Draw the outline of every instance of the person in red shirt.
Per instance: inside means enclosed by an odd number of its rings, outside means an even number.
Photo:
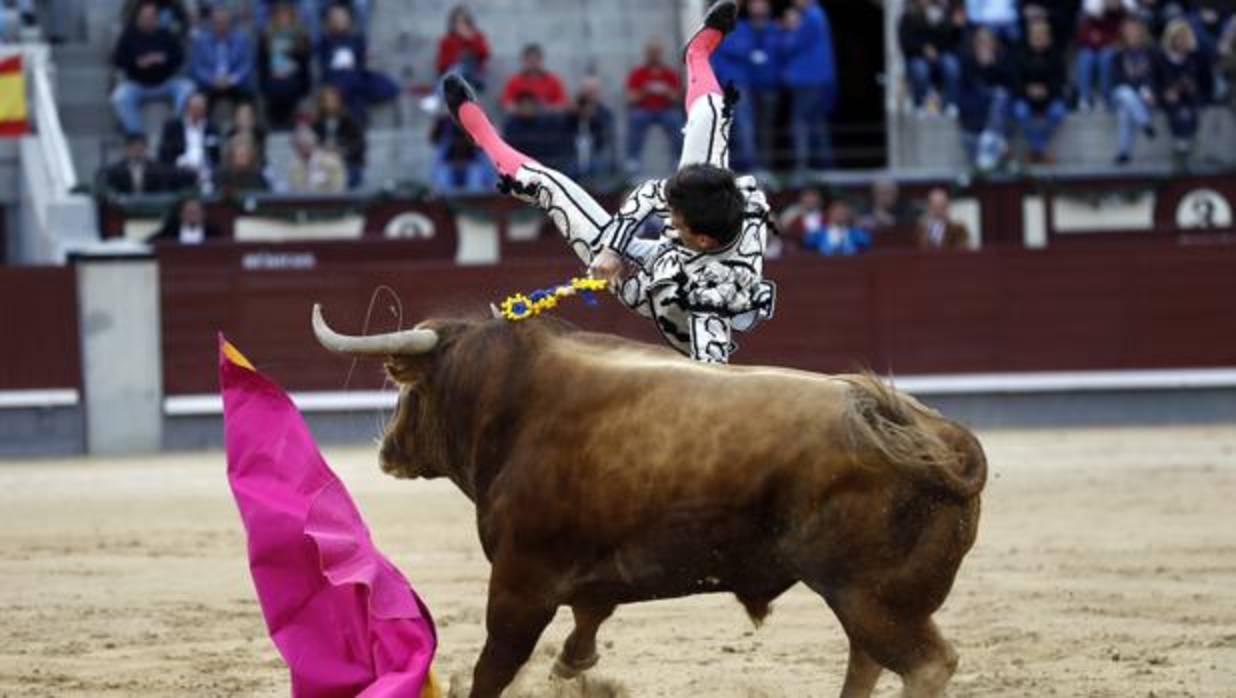
[[[628,167],[632,173],[641,170],[641,160],[648,129],[654,125],[664,129],[672,147],[671,158],[677,159],[682,146],[684,120],[680,106],[682,98],[682,86],[678,73],[664,63],[664,44],[655,39],[648,43],[645,49],[645,61],[631,72],[627,81],[629,109]]]
[[[463,6],[457,6],[449,13],[447,31],[440,41],[436,63],[438,74],[442,75],[451,70],[458,70],[473,85],[479,88],[483,87],[483,78],[485,65],[490,55],[490,51],[485,35],[479,31],[470,10]]]
[[[502,107],[509,113],[514,111],[519,97],[526,94],[536,98],[542,110],[552,113],[562,112],[568,104],[568,97],[562,82],[558,76],[544,68],[544,52],[539,44],[530,44],[524,48],[521,57],[522,69],[510,78],[503,91],[500,102]]]

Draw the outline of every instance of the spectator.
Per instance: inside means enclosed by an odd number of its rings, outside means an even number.
[[[951,204],[948,192],[944,188],[936,187],[929,192],[926,211],[919,223],[916,233],[916,242],[919,249],[925,251],[965,250],[970,248],[969,231],[965,225],[951,219]]]
[[[1035,163],[1049,163],[1048,145],[1068,111],[1062,95],[1067,74],[1063,54],[1054,46],[1049,23],[1045,20],[1035,20],[1029,24],[1027,32],[1027,45],[1020,53],[1017,66],[1017,94],[1013,109],[1015,117],[1030,148],[1030,162]]]
[[[1118,120],[1118,150],[1115,161],[1118,166],[1129,162],[1136,139],[1137,130],[1141,130],[1149,138],[1153,139],[1156,135],[1150,111],[1156,102],[1155,83],[1156,54],[1151,44],[1146,25],[1142,19],[1129,15],[1122,25],[1122,38],[1123,48],[1117,53],[1113,63],[1113,94]]]
[[[267,134],[266,129],[259,124],[255,106],[250,102],[243,102],[238,104],[232,115],[232,123],[225,135],[225,142],[231,143],[238,138],[247,138],[253,143],[258,161],[264,167],[266,163],[266,144]]]
[[[342,95],[338,88],[327,84],[319,91],[316,117],[311,127],[323,147],[335,151],[347,165],[347,177],[348,187],[352,189],[359,187],[363,183],[367,149],[367,144],[363,128],[348,112],[344,104]]]
[[[562,82],[558,76],[544,68],[544,51],[538,44],[530,44],[524,48],[521,57],[522,69],[510,78],[505,86],[500,100],[502,107],[509,112],[517,110],[519,98],[525,95],[531,96],[537,103],[538,111],[561,112],[567,105],[567,95]]]
[[[199,94],[194,94],[187,100],[183,116],[167,120],[160,139],[159,159],[162,163],[190,170],[198,176],[200,181],[209,181],[210,173],[218,164],[221,144],[218,131],[209,119],[206,98]]]
[[[200,198],[192,196],[185,199],[173,209],[172,215],[167,218],[161,228],[151,239],[151,243],[175,243],[187,245],[198,245],[221,237],[219,229],[207,220],[203,204]]]
[[[783,79],[791,94],[791,127],[795,150],[796,169],[801,172],[811,168],[827,168],[832,166],[833,160],[827,120],[835,99],[836,83],[832,38],[827,16],[816,0],[795,0],[785,14],[785,33],[783,39],[784,70]]]
[[[652,39],[645,47],[644,62],[630,73],[627,80],[627,92],[629,107],[629,123],[627,167],[630,172],[640,172],[642,153],[648,128],[658,126],[664,131],[671,144],[671,158],[676,163],[682,147],[682,132],[684,121],[681,109],[682,87],[678,73],[664,63],[664,45],[660,40]]]
[[[1018,13],[1017,0],[965,0],[965,10],[967,18],[973,26],[987,29],[1001,41],[1010,45],[1020,41],[1020,18]]]
[[[289,0],[284,0],[275,4],[269,21],[262,32],[258,50],[258,62],[260,81],[268,122],[275,130],[285,130],[290,128],[300,103],[310,92],[312,85],[311,66],[312,44],[308,31],[298,16],[294,6]]]
[[[211,111],[221,101],[226,100],[234,103],[253,100],[254,51],[248,34],[232,27],[231,13],[226,7],[216,6],[210,10],[210,29],[195,33],[190,51],[190,73],[200,93],[206,95]]]
[[[1218,62],[1217,67],[1227,86],[1226,96],[1231,107],[1236,108],[1236,86],[1236,13],[1228,21],[1225,29],[1220,38],[1218,49]]]
[[[244,192],[264,192],[270,189],[269,183],[263,172],[254,143],[250,138],[241,137],[229,143],[222,166],[216,171],[213,180],[214,188],[225,196],[229,196]]]
[[[1213,64],[1217,61],[1219,54],[1219,45],[1227,20],[1233,15],[1233,3],[1229,0],[1195,0],[1192,9],[1187,15],[1200,51],[1208,63]]]
[[[564,138],[563,120],[560,114],[548,113],[543,108],[543,102],[534,93],[524,92],[516,97],[515,108],[504,124],[504,140],[513,148],[546,165],[558,170],[567,170],[570,166],[570,145]]]
[[[288,176],[289,190],[296,193],[313,194],[340,194],[346,191],[348,175],[344,162],[337,153],[330,149],[319,146],[318,138],[312,130],[307,128],[300,128],[294,133],[293,140],[295,156],[290,165]]]
[[[907,203],[901,200],[897,181],[887,178],[881,178],[872,183],[872,200],[869,210],[859,218],[859,226],[873,233],[904,227],[907,229],[913,220],[913,211]]]
[[[350,12],[356,26],[363,32],[367,30],[370,15],[369,0],[259,0],[256,5],[255,19],[258,29],[265,29],[273,12],[273,5],[283,2],[299,5],[298,13],[300,21],[305,27],[313,44],[317,44],[321,38],[321,27],[323,14],[328,12],[333,6],[341,6]]]
[[[149,100],[170,98],[178,114],[193,91],[192,82],[177,76],[184,60],[184,55],[178,38],[167,30],[159,27],[157,6],[152,2],[146,2],[138,7],[134,23],[128,26],[115,47],[112,62],[124,75],[111,95],[111,102],[122,127],[127,134],[137,134],[143,131],[141,112],[142,103]]]
[[[1112,104],[1112,70],[1125,15],[1123,0],[1093,0],[1088,3],[1078,34],[1075,73],[1079,110],[1092,111],[1095,106],[1093,88],[1097,78],[1100,98],[1107,104]]]
[[[103,170],[103,179],[109,191],[113,193],[131,195],[153,194],[174,191],[193,184],[193,177],[176,169],[167,167],[150,159],[148,155],[147,139],[144,135],[133,134],[126,137],[125,158]]]
[[[747,5],[747,18],[739,20],[734,30],[724,40],[712,57],[713,70],[721,84],[732,84],[741,91],[742,98],[735,107],[734,130],[731,149],[735,167],[740,170],[761,168],[771,169],[776,136],[776,122],[780,96],[781,64],[778,48],[781,30],[773,20],[771,3],[767,0],[751,0]]]
[[[1166,114],[1173,139],[1173,157],[1177,166],[1185,166],[1198,130],[1201,109],[1211,92],[1211,68],[1200,51],[1192,28],[1186,19],[1179,18],[1170,22],[1164,31],[1161,50],[1156,72],[1158,99]]]
[[[494,171],[488,159],[456,125],[449,116],[441,115],[436,120],[430,137],[434,147],[434,157],[431,174],[435,191],[442,195],[477,194],[484,193],[491,189],[495,180]]]
[[[805,247],[825,256],[853,256],[869,249],[872,243],[871,236],[869,232],[855,225],[852,207],[843,199],[834,199],[829,206],[824,225],[808,231],[803,240]]]
[[[447,32],[440,41],[436,62],[438,74],[441,75],[453,70],[459,71],[477,90],[484,90],[485,67],[491,54],[485,35],[477,27],[471,12],[463,5],[454,7],[448,17]]]
[[[1010,91],[1014,78],[1002,55],[998,41],[993,33],[985,27],[979,27],[972,33],[970,50],[963,56],[962,71],[962,86],[959,103],[959,112],[963,143],[971,160],[980,171],[989,171],[995,167],[1007,151],[1007,120],[1010,107]]]
[[[899,38],[901,50],[906,63],[906,73],[914,106],[920,115],[925,113],[929,97],[933,91],[937,93],[939,102],[950,117],[956,117],[961,73],[959,51],[965,15],[955,17],[944,0],[911,0],[899,23]]]
[[[1046,20],[1051,26],[1052,34],[1063,48],[1077,33],[1083,0],[1020,0],[1023,32],[1034,21],[1038,19]],[[1101,4],[1103,0],[1085,0],[1085,2],[1097,3]]]
[[[184,0],[126,0],[122,13],[123,21],[126,26],[132,25],[140,13],[141,6],[147,4],[155,5],[158,26],[171,32],[182,39],[186,38],[193,27],[192,17]]]
[[[611,175],[615,172],[616,156],[614,118],[610,109],[603,104],[601,93],[601,82],[594,74],[583,79],[573,108],[566,115],[566,131],[574,136],[576,167],[569,171],[572,176],[585,177],[598,177]]]
[[[321,40],[318,50],[322,80],[339,88],[349,112],[360,123],[367,122],[368,106],[372,104],[393,99],[398,93],[398,87],[385,76],[369,70],[367,63],[367,45],[365,37],[354,29],[352,12],[347,5],[331,5],[327,15],[327,30]]]

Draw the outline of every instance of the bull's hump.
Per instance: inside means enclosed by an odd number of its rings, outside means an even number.
[[[804,380],[844,385],[844,383],[829,375],[773,366],[743,366],[706,363],[692,360],[669,351],[661,351],[651,347],[600,347],[590,342],[565,342],[562,347],[562,352],[567,359],[587,366],[624,372],[669,372],[700,376],[709,376],[715,379],[756,379],[760,378]]]

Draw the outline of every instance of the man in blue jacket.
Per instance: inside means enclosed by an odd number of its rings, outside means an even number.
[[[835,64],[830,26],[827,16],[816,0],[794,0],[793,6],[787,10],[784,19],[785,30],[782,41],[783,81],[790,90],[792,98],[792,127],[795,150],[796,169],[801,172],[811,168],[827,168],[833,165],[832,151],[827,122],[837,94]]]
[[[733,33],[728,36],[711,58],[714,71],[722,84],[732,84],[742,92],[742,98],[736,106],[734,123],[736,148],[734,158],[739,169],[771,168],[775,141],[775,124],[781,68],[779,53],[780,29],[772,19],[772,8],[769,0],[751,0],[748,5],[748,17],[739,21]]]
[[[233,28],[230,10],[217,4],[210,11],[210,30],[197,32],[193,40],[190,52],[190,73],[200,92],[207,96],[212,109],[219,100],[248,101],[253,99],[254,52],[251,40],[244,32]]]

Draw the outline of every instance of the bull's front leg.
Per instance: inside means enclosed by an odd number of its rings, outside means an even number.
[[[498,698],[530,657],[543,630],[553,618],[556,607],[536,595],[535,591],[540,588],[534,575],[524,576],[495,564],[490,583],[487,613],[487,639],[474,671],[471,698]]]
[[[572,606],[575,622],[575,626],[565,643],[562,651],[553,668],[554,673],[563,679],[572,679],[596,665],[599,659],[596,649],[596,635],[601,624],[612,615],[615,606],[611,604]]]

